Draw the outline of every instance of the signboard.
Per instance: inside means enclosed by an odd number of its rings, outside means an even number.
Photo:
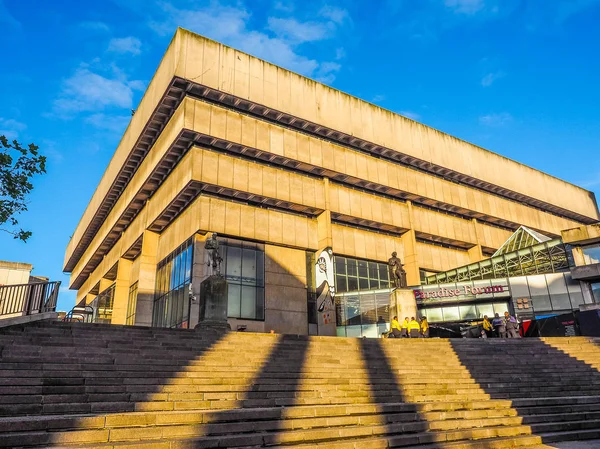
[[[315,264],[316,296],[318,335],[327,335],[336,336],[335,304],[334,299],[335,295],[333,253],[331,248],[325,248],[319,255]]]
[[[484,294],[501,293],[505,292],[505,287],[501,285],[480,287],[476,287],[471,285],[465,285],[460,288],[441,288],[437,290],[428,291],[414,290],[415,299],[419,300],[437,298],[449,298],[463,296],[475,296]]]

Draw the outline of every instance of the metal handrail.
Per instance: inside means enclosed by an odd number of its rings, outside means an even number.
[[[53,281],[51,282],[44,282],[25,284],[0,286],[0,317],[9,315],[12,316],[21,316],[56,311],[56,307],[61,281]]]
[[[62,321],[65,322],[83,322],[87,323],[93,321],[94,312],[94,308],[88,305],[84,307],[76,305],[73,309],[66,314]]]

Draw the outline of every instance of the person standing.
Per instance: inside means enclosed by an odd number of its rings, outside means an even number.
[[[484,315],[483,320],[482,326],[487,338],[492,338],[493,336],[493,329],[492,324],[489,320],[487,315]]]
[[[495,330],[498,337],[502,338],[506,338],[506,324],[504,319],[500,317],[498,313],[495,313],[495,316],[492,322],[492,324]]]
[[[406,316],[401,326],[401,331],[402,337],[403,337],[407,338],[409,335],[409,330],[408,332],[409,326],[409,318],[407,317]]]
[[[507,310],[504,314],[504,318],[507,337],[510,338],[520,338],[520,335],[518,333],[518,324],[517,320],[514,316],[510,315]]]
[[[409,334],[410,338],[418,338],[420,337],[421,329],[419,324],[415,317],[411,317],[411,319],[408,325]]]
[[[420,328],[421,326],[421,336],[424,338],[429,338],[430,333],[428,324],[427,319],[425,316],[422,316],[421,319]]]
[[[388,335],[389,338],[401,338],[402,335],[401,328],[399,321],[397,316],[394,316],[391,323],[391,330],[389,334]]]

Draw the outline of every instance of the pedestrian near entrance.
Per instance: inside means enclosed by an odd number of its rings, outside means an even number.
[[[486,334],[486,338],[492,338],[493,336],[493,329],[492,324],[489,320],[487,315],[484,315],[483,321],[482,325],[484,333]]]
[[[507,338],[520,338],[520,335],[518,333],[518,323],[515,317],[511,315],[507,310],[504,314],[504,318],[506,330]]]
[[[416,317],[411,317],[411,319],[408,326],[409,334],[410,338],[418,338],[422,335],[420,335],[421,329],[419,323],[415,318]]]
[[[408,332],[409,326],[409,318],[407,317],[406,316],[401,326],[401,331],[402,337],[406,337],[405,338],[409,336],[409,330]]]
[[[424,316],[422,316],[421,319],[420,328],[421,326],[421,336],[424,338],[429,338],[429,334],[430,334],[429,330],[429,326],[427,320],[428,319]]]
[[[391,323],[391,330],[388,336],[388,338],[401,338],[402,333],[401,331],[401,327],[397,316],[394,316]]]
[[[506,338],[506,325],[505,320],[500,317],[498,313],[495,313],[495,316],[492,322],[492,324],[496,333],[497,337],[504,338]]]

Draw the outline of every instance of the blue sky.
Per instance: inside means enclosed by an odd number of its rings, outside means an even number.
[[[28,211],[19,217],[21,224],[35,234],[26,244],[0,234],[0,259],[33,263],[35,273],[68,283],[68,277],[61,272],[65,247],[121,136],[177,26],[181,26],[220,41],[471,142],[591,190],[600,193],[600,26],[600,0],[450,0],[324,1],[248,0],[183,1],[131,0],[78,1],[0,0],[1,52],[4,64],[0,73],[0,133],[27,143],[35,142],[48,157],[48,174],[36,180]],[[75,294],[62,289],[59,307],[68,311],[74,303]]]

